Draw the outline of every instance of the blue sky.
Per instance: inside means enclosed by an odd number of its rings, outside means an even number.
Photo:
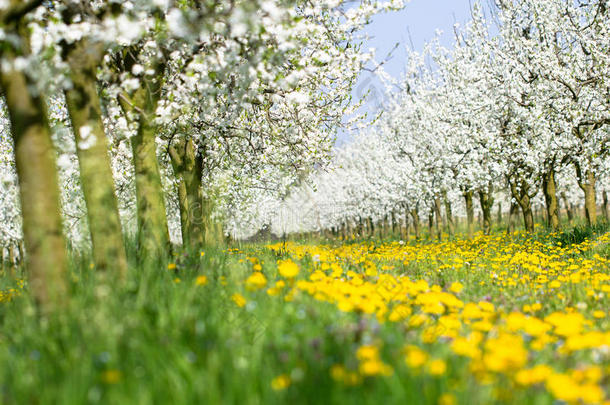
[[[377,60],[382,61],[394,47],[399,42],[398,48],[393,52],[393,56],[384,66],[385,71],[398,78],[403,71],[406,59],[406,47],[414,47],[416,51],[421,51],[426,43],[434,38],[437,30],[442,31],[441,42],[446,46],[450,46],[453,42],[453,27],[456,22],[462,25],[469,20],[471,4],[469,0],[410,0],[405,9],[398,12],[388,13],[376,16],[373,21],[365,30],[372,38],[364,44],[364,49],[376,48]],[[365,71],[361,75],[359,82],[354,88],[354,97],[359,98],[369,90],[374,93],[377,89],[381,90],[379,83],[370,72]],[[373,95],[368,103],[364,108],[368,111],[372,110],[377,103]],[[341,133],[337,142],[340,144],[349,139],[349,135]]]
[[[383,58],[394,46],[397,42],[401,44],[394,54],[394,58],[385,66],[388,72],[396,75],[400,74],[406,56],[405,47],[411,45],[411,40],[416,51],[422,50],[425,43],[433,39],[437,30],[441,30],[443,34],[441,38],[444,45],[449,46],[453,43],[453,27],[456,22],[462,25],[470,19],[470,0],[411,0],[403,11],[378,15],[365,31],[373,38],[365,44],[365,48],[376,48],[378,58]]]

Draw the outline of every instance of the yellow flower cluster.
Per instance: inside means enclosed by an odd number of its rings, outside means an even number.
[[[381,360],[379,354],[379,348],[372,345],[364,345],[357,349],[356,356],[359,361],[359,370],[362,376],[368,376],[383,375],[387,376],[392,374],[393,372],[392,368]]]
[[[21,291],[25,288],[25,281],[22,279],[17,279],[16,282],[16,287],[5,289],[7,290],[0,290],[0,303],[12,301],[15,297],[21,296]]]
[[[538,241],[526,234],[479,236],[469,240],[462,239],[426,244],[403,244],[395,242],[386,244],[358,243],[333,246],[282,244],[268,246],[272,251],[287,253],[297,260],[310,257],[312,265],[301,278],[283,292],[293,297],[307,297],[333,305],[341,311],[375,318],[378,322],[402,323],[410,339],[404,349],[405,363],[412,370],[438,376],[446,375],[449,358],[466,359],[469,373],[485,384],[507,378],[518,387],[541,386],[556,398],[567,402],[600,403],[609,398],[601,382],[610,379],[610,367],[597,366],[610,363],[610,324],[606,321],[610,302],[610,261],[596,252],[596,248],[610,244],[610,234],[569,247]],[[363,376],[390,375],[393,367],[381,361],[378,347],[366,345],[358,348],[359,375],[354,375],[339,364],[330,369],[332,378],[356,385]],[[299,274],[299,266],[289,258],[279,263],[279,275],[292,279]],[[282,290],[272,286],[267,292],[278,296]],[[566,366],[576,364],[577,368],[573,371]],[[548,364],[539,364],[542,358]],[[431,353],[444,353],[441,357]]]

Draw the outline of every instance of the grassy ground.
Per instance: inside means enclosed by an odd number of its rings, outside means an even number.
[[[5,275],[0,284],[0,404],[160,403],[193,404],[353,403],[358,404],[399,403],[443,404],[504,403],[551,404],[556,399],[584,403],[600,403],[609,398],[610,358],[610,235],[606,229],[577,228],[559,235],[541,230],[535,235],[497,233],[489,237],[479,235],[472,240],[458,238],[440,242],[376,242],[370,241],[240,246],[230,251],[210,249],[181,255],[140,268],[132,264],[128,281],[123,286],[108,282],[90,270],[87,258],[75,258],[72,267],[72,290],[68,308],[53,317],[38,319],[24,283]]]

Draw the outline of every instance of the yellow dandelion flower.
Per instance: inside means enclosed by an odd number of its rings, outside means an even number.
[[[361,361],[374,359],[378,358],[379,352],[379,351],[378,347],[371,345],[365,345],[360,347],[359,347],[356,353],[356,357]]]
[[[440,376],[445,374],[447,367],[446,362],[440,359],[436,359],[431,361],[427,364],[427,372],[431,375],[436,376]]]
[[[464,287],[462,283],[458,282],[453,282],[455,283],[452,283],[449,289],[451,292],[456,293],[460,293],[463,289]]]
[[[422,366],[427,362],[428,356],[426,352],[415,346],[410,345],[405,348],[406,355],[404,360],[408,366],[412,368],[418,368]]]
[[[261,289],[267,284],[267,280],[263,273],[259,272],[254,272],[247,278],[246,283],[246,287],[249,291],[253,291]]]
[[[238,293],[236,293],[231,296],[232,301],[239,307],[241,308],[245,306],[247,302],[245,298],[240,294]]]
[[[291,384],[291,380],[289,376],[285,374],[283,374],[276,377],[271,381],[271,385],[272,389],[276,391],[280,391],[285,389],[289,387]]]
[[[281,276],[291,279],[297,276],[299,272],[299,266],[290,259],[285,260],[280,260],[278,263],[278,270]]]
[[[438,405],[455,405],[456,403],[456,399],[454,395],[449,393],[445,393],[440,396],[438,401]]]
[[[601,319],[606,317],[606,313],[605,312],[600,310],[597,310],[593,312],[593,317],[599,319]]]
[[[102,382],[106,384],[114,384],[118,383],[121,379],[122,375],[121,371],[113,369],[109,369],[111,370],[107,370],[102,373],[101,378]]]
[[[203,286],[207,284],[208,282],[208,278],[204,275],[200,275],[202,276],[198,276],[195,280],[195,285],[199,286]]]

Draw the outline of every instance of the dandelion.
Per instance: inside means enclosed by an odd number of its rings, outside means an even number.
[[[249,291],[253,291],[258,290],[264,288],[267,283],[267,280],[263,273],[259,272],[255,272],[250,275],[246,281],[246,287]]]
[[[278,270],[281,276],[291,279],[297,276],[299,272],[299,266],[290,259],[285,260],[280,260],[278,263]]]
[[[339,364],[335,364],[330,368],[330,372],[331,378],[332,378],[336,381],[343,381],[346,375],[346,371],[344,367],[343,366]]]
[[[431,375],[436,376],[440,376],[445,374],[447,367],[445,361],[444,361],[440,359],[437,359],[430,361],[427,366],[427,372]]]
[[[412,368],[418,368],[424,365],[427,361],[428,357],[427,353],[415,346],[410,345],[405,348],[406,355],[404,360],[408,366]]]
[[[245,298],[240,294],[238,293],[236,293],[231,296],[232,301],[239,307],[241,308],[245,306],[247,302]]]
[[[545,365],[539,365],[529,369],[525,369],[518,371],[515,377],[515,381],[519,384],[525,386],[543,383],[554,372],[549,366]]]
[[[121,379],[122,375],[121,371],[113,369],[109,369],[111,370],[107,370],[102,373],[101,378],[102,382],[109,385],[118,383]]]
[[[365,360],[369,360],[378,358],[379,352],[379,351],[378,347],[370,345],[366,345],[359,347],[356,353],[356,357],[361,361]]]
[[[599,319],[601,319],[606,317],[606,313],[605,312],[600,310],[597,310],[593,312],[593,317]]]
[[[176,270],[177,267],[175,263],[169,263],[167,266],[167,270],[173,271],[171,270]]]
[[[195,280],[195,285],[199,286],[203,286],[207,284],[208,282],[208,278],[204,275],[199,275]]]
[[[393,372],[392,368],[378,359],[373,359],[371,360],[367,360],[361,363],[359,369],[362,375],[367,376],[374,376],[379,375],[388,376],[392,374]]]
[[[462,291],[464,287],[462,283],[458,282],[453,282],[455,283],[452,283],[449,289],[451,292],[456,293],[456,294],[461,292]]]
[[[291,380],[289,376],[285,374],[283,374],[274,378],[271,382],[271,386],[273,390],[278,391],[284,390],[290,386],[291,384]]]
[[[449,393],[445,393],[440,396],[438,401],[438,405],[455,405],[456,403],[456,399],[454,395]]]

